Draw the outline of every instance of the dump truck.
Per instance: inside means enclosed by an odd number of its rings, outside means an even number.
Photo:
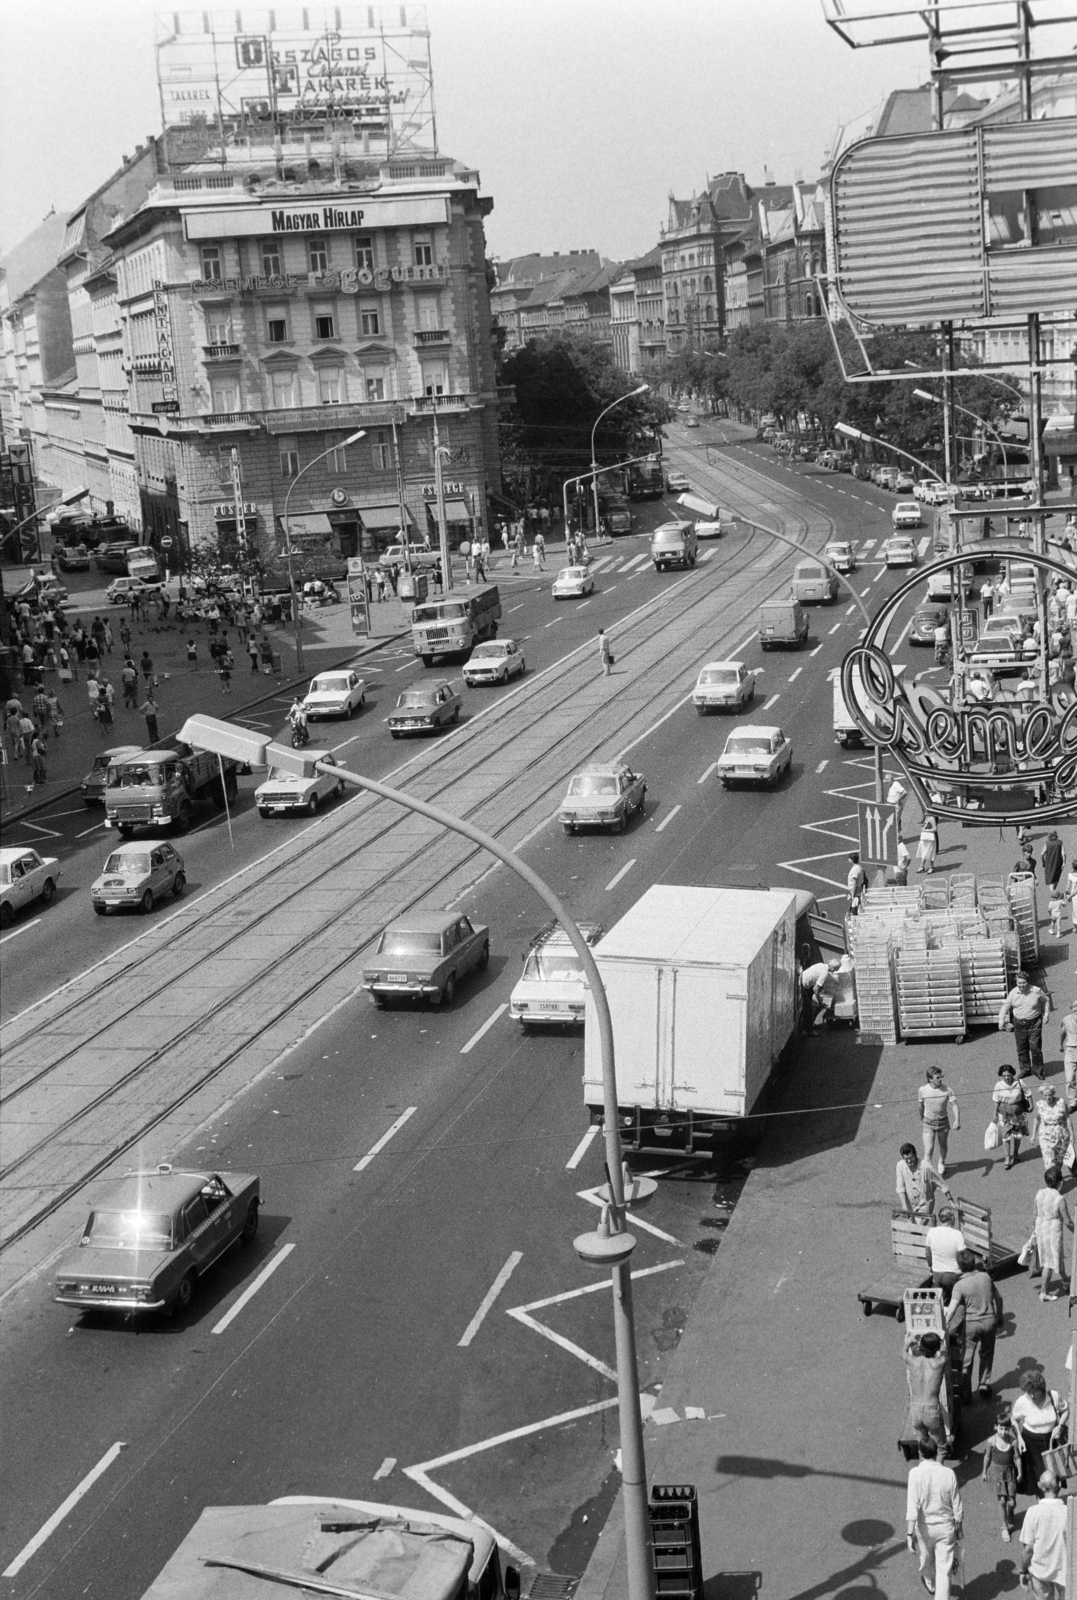
[[[618,1110],[624,1143],[634,1148],[691,1150],[730,1137],[762,1102],[773,1072],[797,1036],[800,1008],[796,963],[798,951],[815,948],[808,918],[815,898],[805,890],[655,885],[600,939],[593,952],[606,992],[613,1022]],[[585,1014],[584,1097],[593,1124],[604,1121],[604,1099],[600,1039],[593,993],[588,989]]]
[[[219,809],[236,801],[238,763],[206,751],[196,750],[175,737],[148,749],[116,759],[108,767],[105,790],[106,828],[116,828],[127,837],[138,828],[171,829],[179,833],[188,831],[196,805],[207,800]]]
[[[502,1565],[496,1540],[482,1522],[356,1500],[292,1496],[261,1505],[207,1506],[144,1596],[142,1600],[247,1600],[251,1595],[324,1594],[398,1600],[511,1600],[519,1600],[520,1578],[517,1569]]]
[[[453,591],[442,599],[416,605],[412,610],[412,639],[415,652],[427,667],[432,666],[437,656],[467,656],[476,643],[496,637],[502,609],[497,585],[488,585],[475,589]]]

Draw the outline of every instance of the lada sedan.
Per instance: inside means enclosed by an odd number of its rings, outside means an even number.
[[[191,1303],[199,1277],[235,1242],[253,1240],[258,1230],[260,1191],[259,1177],[246,1173],[175,1170],[167,1164],[153,1170],[130,1172],[105,1192],[90,1214],[78,1246],[61,1259],[55,1281],[57,1303],[84,1309],[141,1313],[153,1311],[185,1311]]]
[[[104,805],[107,771],[112,760],[123,760],[140,753],[142,747],[138,745],[122,745],[117,747],[112,747],[96,755],[91,769],[81,782],[80,789],[85,805]]]
[[[684,473],[677,471],[672,471],[667,475],[666,482],[667,491],[673,493],[690,492],[690,483]]]
[[[856,560],[854,547],[852,543],[847,541],[832,541],[825,546],[823,554],[826,561],[838,571],[844,574],[851,573],[856,570]]]
[[[917,562],[916,546],[912,538],[903,534],[894,534],[883,543],[882,550],[885,566],[889,568],[915,566]]]
[[[91,885],[91,900],[96,914],[104,915],[111,909],[138,909],[145,914],[151,913],[158,899],[168,892],[179,898],[187,886],[183,859],[171,844],[160,840],[156,843],[131,842],[120,845],[109,854],[102,872]]]
[[[511,993],[508,1014],[525,1029],[533,1025],[563,1025],[583,1022],[585,1009],[585,978],[579,956],[564,930],[556,923],[543,929],[532,943],[524,959],[523,973]],[[603,930],[597,924],[581,923],[580,928],[588,945],[594,945]]]
[[[308,719],[332,717],[349,718],[365,704],[365,680],[352,670],[321,673],[312,680],[303,701]]]
[[[595,588],[594,578],[589,568],[585,566],[570,566],[559,571],[552,585],[552,594],[554,599],[579,598],[593,592]]]
[[[56,560],[61,570],[66,572],[75,571],[88,571],[90,567],[90,557],[89,552],[83,545],[61,546],[56,549]]]
[[[727,711],[742,711],[753,702],[755,693],[755,675],[740,661],[717,661],[706,664],[701,670],[691,699],[699,715],[705,715],[714,710]]]
[[[43,857],[31,847],[0,847],[0,926],[7,928],[13,920],[15,913],[39,897],[46,905],[53,899],[60,874],[60,864],[57,858]]]
[[[450,682],[442,680],[413,686],[400,694],[396,707],[389,713],[388,722],[393,739],[408,735],[431,733],[458,721],[462,704],[461,696]]]
[[[330,797],[339,798],[345,791],[345,779],[320,770],[307,777],[278,768],[271,768],[267,778],[255,791],[255,800],[259,815],[264,818],[301,810],[314,816],[322,801]],[[325,765],[334,766],[338,764],[332,754],[327,753],[319,758]]]
[[[509,638],[483,642],[477,645],[462,670],[465,684],[469,687],[493,683],[507,683],[512,676],[523,675],[527,667],[522,647],[517,641]]]
[[[595,826],[614,831],[623,831],[630,816],[642,814],[646,792],[646,780],[622,762],[588,764],[571,778],[567,794],[560,806],[560,819],[566,833],[573,834],[582,826]]]
[[[753,784],[776,788],[783,775],[791,770],[792,744],[779,726],[750,726],[738,729],[730,734],[718,763],[718,776],[726,790],[734,784]]]
[[[468,917],[455,912],[425,914],[414,914],[389,926],[381,936],[376,951],[365,968],[362,984],[378,1007],[396,998],[414,998],[438,1005],[452,1006],[458,982],[473,969],[484,970],[489,962],[489,928],[473,924]]]
[[[897,503],[892,513],[892,524],[895,530],[910,528],[919,528],[923,526],[923,518],[920,503],[915,500],[904,500]]]

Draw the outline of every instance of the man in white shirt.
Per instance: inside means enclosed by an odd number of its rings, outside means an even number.
[[[960,1542],[963,1535],[963,1506],[954,1470],[938,1464],[935,1440],[922,1439],[919,1446],[920,1462],[909,1472],[906,1515],[908,1548],[919,1560],[920,1577],[924,1588],[938,1600],[950,1600],[951,1575],[961,1561]]]
[[[1067,1580],[1067,1554],[1066,1543],[1067,1509],[1060,1495],[1059,1480],[1052,1472],[1045,1472],[1038,1479],[1038,1488],[1044,1496],[1025,1513],[1019,1537],[1022,1549],[1019,1577],[1022,1588],[1031,1588],[1037,1600],[1065,1600]]]
[[[886,792],[886,802],[896,806],[897,830],[899,838],[903,835],[904,811],[904,803],[907,793],[906,789],[899,779],[895,777]]]
[[[949,1295],[961,1274],[957,1254],[967,1248],[963,1232],[956,1225],[956,1214],[950,1206],[939,1207],[936,1225],[928,1229],[924,1239],[927,1261],[934,1285],[943,1288]]]

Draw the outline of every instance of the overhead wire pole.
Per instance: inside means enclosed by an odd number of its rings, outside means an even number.
[[[650,386],[645,382],[613,401],[600,413],[593,426],[591,433],[591,466],[594,524],[594,531],[596,539],[599,532],[599,507],[597,483],[598,471],[596,457],[596,435],[599,424],[607,414],[624,401],[648,391]]]

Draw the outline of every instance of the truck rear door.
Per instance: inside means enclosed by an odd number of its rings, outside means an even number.
[[[747,999],[740,974],[722,969],[683,966],[662,971],[662,1025],[660,1030],[659,1103],[665,1108],[699,1113],[710,1111],[739,1116],[745,1112],[743,1066],[745,1060]]]

